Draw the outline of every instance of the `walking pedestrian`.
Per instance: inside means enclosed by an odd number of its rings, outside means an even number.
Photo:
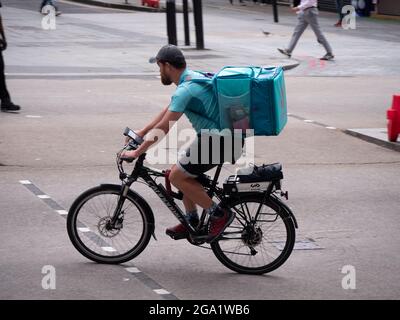
[[[308,25],[310,25],[317,38],[317,41],[325,47],[326,53],[320,60],[332,60],[334,57],[331,47],[327,40],[323,34],[320,28],[318,20],[318,0],[302,0],[298,6],[292,7],[292,10],[298,14],[298,22],[296,26],[293,34],[291,40],[287,49],[282,49],[278,48],[278,51],[290,58],[293,51],[298,41]]]
[[[16,111],[20,110],[20,106],[16,105],[13,103],[11,101],[10,95],[7,89],[5,80],[4,67],[4,63],[2,51],[6,50],[7,46],[7,42],[4,31],[1,14],[0,15],[0,33],[1,37],[0,42],[0,93],[1,107],[1,111],[5,112],[10,111]],[[2,7],[1,1],[0,3],[0,7]]]
[[[55,15],[58,16],[61,14],[61,11],[58,10],[58,8],[55,3],[55,0],[42,0],[42,2],[40,8],[40,12],[43,14],[48,14],[45,12],[43,12],[43,8],[48,5],[54,7],[55,11]]]
[[[336,0],[336,4],[337,12],[339,16],[339,20],[333,25],[336,27],[341,27],[342,25],[342,21],[344,16],[342,12],[343,4],[343,0]]]

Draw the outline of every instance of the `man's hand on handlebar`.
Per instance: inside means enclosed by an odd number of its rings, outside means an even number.
[[[121,159],[124,160],[126,159],[127,160],[129,159],[133,161],[133,160],[138,158],[138,157],[142,154],[136,151],[138,150],[131,150],[129,151],[123,151],[121,155]]]
[[[124,131],[124,135],[126,136],[125,141],[125,145],[122,151],[119,155],[119,159],[122,161],[131,162],[139,157],[147,150],[149,142],[148,141],[144,141],[143,137],[146,133],[145,129],[140,130],[136,132],[127,127]]]

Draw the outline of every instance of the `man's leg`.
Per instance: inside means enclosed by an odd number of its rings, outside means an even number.
[[[186,213],[186,217],[188,221],[193,225],[191,226],[195,226],[198,224],[199,220],[199,218],[196,204],[192,201],[185,195],[184,195],[182,201],[184,205]]]
[[[169,177],[171,182],[174,186],[180,190],[184,190],[186,195],[187,199],[205,209],[209,209],[213,203],[210,197],[208,196],[203,187],[199,182],[182,171],[175,165],[174,165],[171,170],[170,176]]]
[[[305,14],[305,19],[307,20],[316,36],[319,43],[321,43],[324,47],[327,53],[328,54],[333,56],[332,48],[323,34],[320,28],[318,20],[318,9],[314,8],[316,9],[309,9]]]
[[[6,86],[4,70],[4,64],[3,55],[1,51],[0,52],[0,98],[2,102],[8,101],[10,100],[10,96]]]
[[[341,23],[343,16],[342,10],[343,6],[343,0],[336,0],[336,5],[337,11],[339,18],[339,20]]]
[[[307,27],[308,26],[308,22],[304,19],[304,13],[299,13],[298,16],[298,21],[292,36],[291,40],[287,49],[285,50],[290,54],[291,54],[297,44],[298,41],[303,33]]]
[[[198,183],[195,179],[191,178],[186,174],[180,170],[174,165],[171,169],[169,176],[170,181],[174,186],[180,190],[185,190],[185,192],[182,200],[185,208],[187,221],[193,226],[197,226],[199,220],[196,203],[198,201],[208,206],[212,202],[204,190],[200,183]],[[180,224],[170,227],[166,229],[166,234],[176,240],[186,238],[188,235],[188,231],[184,225],[181,222]],[[197,195],[200,194],[200,201],[197,196],[193,197],[190,195]],[[185,187],[188,188],[189,186],[189,191],[186,191]]]
[[[186,212],[190,212],[198,210],[196,204],[192,201],[186,196],[184,194],[183,198],[182,202],[183,202]]]
[[[1,111],[5,112],[12,111],[16,111],[20,110],[20,106],[16,105],[15,104],[11,102],[10,96],[8,91],[6,85],[4,70],[4,62],[2,53],[0,50],[0,93],[1,107]]]

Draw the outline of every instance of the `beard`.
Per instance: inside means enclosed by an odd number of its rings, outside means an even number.
[[[161,76],[161,81],[163,85],[170,85],[172,84],[172,80],[168,77],[164,75]]]

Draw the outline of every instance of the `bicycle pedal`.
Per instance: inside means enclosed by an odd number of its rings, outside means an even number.
[[[187,235],[180,234],[176,234],[167,232],[165,233],[173,239],[173,240],[177,240],[186,239],[187,237]]]
[[[208,237],[208,235],[201,235],[199,236],[192,236],[192,239],[196,241],[205,241]]]

